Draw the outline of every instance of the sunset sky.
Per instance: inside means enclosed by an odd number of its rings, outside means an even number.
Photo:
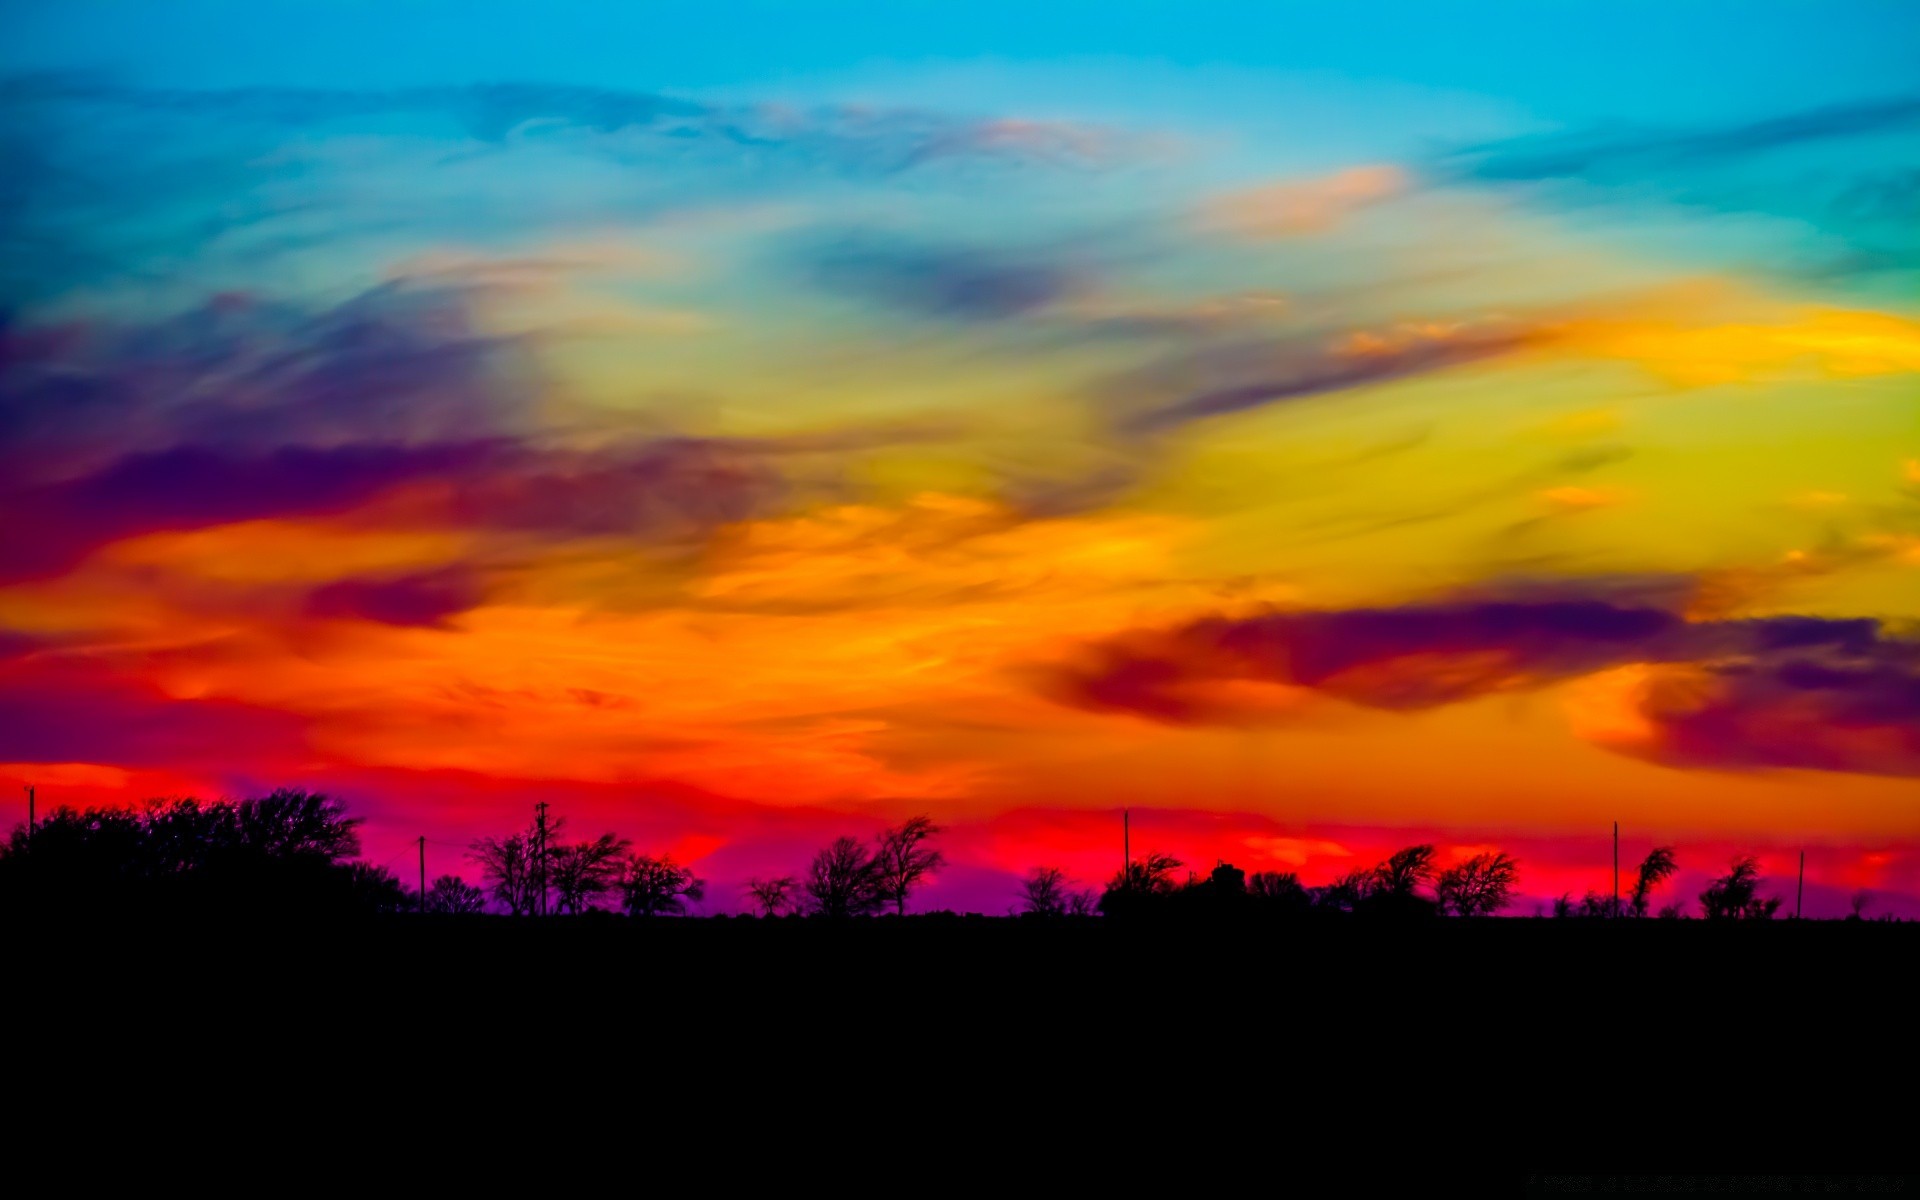
[[[431,872],[475,874],[461,847],[523,823],[543,798],[581,835],[612,829],[708,878],[705,912],[738,910],[747,875],[799,871],[821,843],[924,811],[943,824],[950,865],[915,905],[1002,913],[1027,868],[1058,864],[1091,887],[1119,866],[1121,808],[1132,809],[1133,847],[1324,881],[1413,841],[1437,842],[1443,864],[1494,845],[1520,859],[1523,914],[1562,892],[1609,888],[1611,822],[1629,865],[1657,841],[1677,845],[1683,872],[1659,900],[1687,899],[1736,851],[1758,852],[1778,891],[1805,849],[1809,915],[1920,910],[1920,7],[1905,3],[809,4],[21,2],[0,16],[0,813],[22,821],[28,783],[45,807],[305,786],[337,794],[366,819],[366,855],[412,878],[414,837],[427,836]]]

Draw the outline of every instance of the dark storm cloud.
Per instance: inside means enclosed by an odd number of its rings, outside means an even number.
[[[1920,643],[1898,638],[1876,620],[1786,616],[1746,620],[1690,621],[1681,616],[1672,587],[1599,586],[1593,598],[1578,598],[1576,581],[1561,581],[1547,590],[1380,609],[1287,612],[1203,619],[1172,628],[1137,630],[1104,640],[1044,677],[1044,690],[1066,704],[1093,710],[1127,712],[1165,723],[1198,725],[1243,721],[1250,713],[1231,685],[1262,682],[1315,691],[1364,707],[1404,711],[1431,708],[1504,691],[1533,688],[1630,664],[1643,664],[1650,673],[1631,703],[1645,734],[1613,748],[1673,765],[1722,767],[1773,766],[1889,774],[1920,774]]]

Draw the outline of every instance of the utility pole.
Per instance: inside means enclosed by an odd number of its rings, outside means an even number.
[[[545,916],[547,908],[547,858],[546,854],[548,802],[543,801],[535,803],[536,813],[535,865],[539,889],[536,900],[536,910],[538,915]]]
[[[417,838],[419,851],[419,871],[420,891],[419,912],[424,915],[427,910],[427,883],[425,851],[426,840],[423,834]]]
[[[1131,890],[1132,885],[1130,845],[1130,811],[1123,808],[1123,870],[1121,878],[1121,885],[1124,890]]]
[[[1799,853],[1799,865],[1796,889],[1796,906],[1795,919],[1800,921],[1802,914],[1802,906],[1804,887],[1804,875],[1805,853],[1803,848]]]
[[[1620,916],[1619,893],[1619,860],[1618,823],[1616,820],[1613,824],[1613,895],[1611,915],[1616,917]]]

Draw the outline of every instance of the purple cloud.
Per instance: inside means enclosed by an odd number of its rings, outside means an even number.
[[[325,585],[309,593],[304,608],[306,615],[326,619],[356,619],[397,626],[443,627],[452,616],[476,606],[484,592],[473,570],[456,567],[396,576],[348,578]]]
[[[1920,774],[1920,643],[1897,638],[1875,620],[1788,616],[1745,620],[1691,621],[1650,594],[1637,602],[1608,587],[1601,599],[1569,599],[1563,583],[1545,594],[1515,599],[1482,598],[1393,608],[1275,613],[1202,619],[1178,627],[1132,631],[1094,644],[1074,660],[1042,676],[1044,689],[1063,703],[1092,710],[1128,712],[1172,725],[1236,722],[1260,715],[1234,685],[1266,683],[1313,691],[1368,708],[1417,711],[1503,691],[1534,688],[1631,664],[1647,666],[1647,676],[1628,699],[1641,733],[1613,748],[1677,766],[1773,766],[1889,774]]]

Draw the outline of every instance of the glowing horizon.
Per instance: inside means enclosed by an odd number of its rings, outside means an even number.
[[[537,21],[518,6],[133,4],[20,5],[0,56],[9,188],[0,195],[0,785],[51,806],[310,786],[366,817],[367,858],[409,868],[415,836],[436,845],[434,873],[473,873],[457,847],[520,826],[542,797],[581,835],[610,828],[710,879],[705,911],[742,910],[748,874],[800,871],[815,847],[923,811],[942,823],[950,865],[915,907],[1004,912],[1027,868],[1058,864],[1092,887],[1117,867],[1119,809],[1135,811],[1135,848],[1326,880],[1411,842],[1436,842],[1443,865],[1495,844],[1521,859],[1521,905],[1610,885],[1610,824],[1621,823],[1623,872],[1657,842],[1681,849],[1671,901],[1749,850],[1778,885],[1808,851],[1807,913],[1920,911],[1920,98],[1911,81],[1920,21],[1901,5],[1701,7],[1486,5],[1487,31],[1391,2],[1340,15],[1276,5],[1107,13],[1077,5],[951,13],[848,4],[662,16],[565,2]]]

